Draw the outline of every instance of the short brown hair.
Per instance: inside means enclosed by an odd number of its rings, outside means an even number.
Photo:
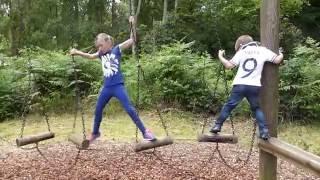
[[[114,42],[113,37],[105,33],[99,33],[96,37],[95,41],[97,41],[97,39],[101,38],[105,40],[107,43],[107,41],[111,41],[112,45],[113,45]]]
[[[244,45],[250,42],[253,42],[253,38],[251,36],[247,35],[243,35],[241,36],[237,39],[237,40],[235,44],[235,50],[238,51],[242,45]]]

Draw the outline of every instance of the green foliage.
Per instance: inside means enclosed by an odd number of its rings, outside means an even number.
[[[298,14],[292,18],[291,19],[292,22],[298,27],[302,30],[305,36],[309,36],[319,41],[320,39],[320,35],[318,29],[319,29],[320,9],[320,1],[316,0],[309,0],[309,4],[304,6],[303,5],[303,10]]]
[[[282,12],[283,10],[284,15],[288,17],[293,16],[299,13],[302,9],[304,4],[308,4],[308,1],[310,0],[283,0],[281,1],[280,1]]]
[[[0,34],[0,54],[4,54],[7,49],[7,48],[9,44],[7,40],[4,36]]]
[[[0,6],[0,34],[3,34],[9,41],[10,46],[7,46],[15,56],[20,48],[36,46],[47,49],[67,49],[74,43],[78,44],[82,47],[91,44],[96,34],[100,32],[105,32],[114,36],[119,42],[128,37],[128,31],[129,1],[78,0],[44,0],[40,1],[32,0],[21,0],[19,1],[1,1]],[[258,40],[259,36],[259,11],[261,3],[259,0],[239,0],[235,1],[225,0],[179,0],[176,9],[174,6],[174,1],[169,1],[168,12],[169,20],[165,25],[161,22],[163,10],[163,5],[162,1],[151,0],[142,2],[139,18],[139,25],[144,26],[145,33],[140,34],[143,40],[145,35],[155,32],[159,34],[155,36],[155,45],[159,47],[163,44],[169,44],[177,40],[185,38],[186,42],[196,41],[195,50],[203,52],[207,51],[211,54],[221,47],[228,49],[233,49],[234,40],[241,34],[249,34]],[[281,14],[285,17],[292,17],[298,14],[308,2],[307,0],[285,0],[281,2]]]
[[[320,101],[320,60],[320,43],[310,38],[308,38],[305,43],[298,46],[294,49],[294,53],[288,60],[281,70],[280,95],[280,101],[281,107],[280,109],[285,119],[292,119],[305,120],[311,118],[319,117],[320,107],[318,102]]]
[[[42,104],[47,110],[62,111],[70,110],[73,108],[74,98],[75,81],[74,72],[76,71],[78,75],[79,85],[82,95],[87,95],[92,91],[91,82],[100,81],[100,64],[80,58],[75,58],[75,69],[70,56],[67,56],[60,52],[49,51],[38,48],[27,48],[20,51],[21,56],[8,59],[6,63],[8,65],[2,67],[0,74],[1,79],[0,90],[1,94],[0,95],[2,105],[0,111],[1,119],[14,115],[18,115],[22,112],[22,108],[31,97],[32,96],[35,100],[31,102],[31,106],[38,103]]]
[[[287,54],[292,54],[295,47],[304,41],[304,38],[301,30],[298,28],[292,23],[290,21],[288,18],[283,18],[282,22],[280,25],[280,46],[286,51],[284,52],[287,56]]]
[[[13,74],[16,73],[13,68],[11,69],[7,69],[1,68],[0,71],[0,121],[4,119],[9,117],[13,117],[16,113],[20,113],[22,108],[22,103],[24,99],[24,95],[22,89],[19,89],[18,86],[19,84],[15,81],[16,79]]]
[[[212,111],[217,112],[227,98],[223,80],[219,81],[215,92],[217,78],[221,74],[218,63],[209,59],[207,52],[215,57],[217,50],[222,48],[234,54],[234,41],[239,35],[249,34],[259,41],[259,12],[262,1],[256,0],[179,0],[176,8],[173,1],[168,2],[168,21],[165,23],[161,21],[163,14],[163,2],[154,0],[142,1],[141,10],[138,19],[138,34],[141,63],[144,69],[146,81],[141,84],[141,98],[144,105],[161,104],[179,106],[185,109],[199,111]],[[77,0],[45,0],[41,1],[29,0],[10,1],[6,0],[0,2],[0,95],[1,101],[0,120],[19,113],[24,101],[30,94],[28,84],[29,70],[33,80],[32,85],[34,93],[38,93],[47,108],[66,110],[71,108],[73,103],[74,73],[71,58],[65,55],[60,51],[67,49],[74,44],[84,47],[91,45],[97,33],[105,32],[115,37],[117,43],[123,41],[129,37],[128,25],[129,7],[129,1]],[[281,5],[281,46],[285,48],[286,57],[290,57],[287,64],[282,68],[280,89],[281,97],[281,111],[284,118],[302,119],[319,117],[319,81],[319,62],[319,44],[309,39],[306,44],[299,45],[305,40],[306,32],[314,37],[318,37],[319,4],[314,0],[282,0]],[[83,97],[96,97],[101,87],[101,68],[98,62],[89,61],[76,57],[76,70],[81,81],[80,87]],[[125,76],[129,94],[135,99],[137,92],[137,77],[136,61],[124,56],[122,69]],[[226,78],[228,88],[235,73],[227,70]],[[247,114],[250,109],[245,105],[239,109]],[[181,42],[195,42],[192,46]],[[8,58],[8,54],[20,56]],[[32,65],[30,70],[29,61]]]
[[[208,55],[199,55],[191,52],[191,47],[193,42],[187,44],[178,42],[173,44],[161,47],[161,49],[150,54],[142,54],[140,59],[144,74],[144,81],[142,81],[142,88],[141,96],[144,102],[150,105],[165,103],[165,105],[174,105],[185,109],[197,111],[208,112],[209,110],[216,111],[221,104],[221,101],[224,97],[224,89],[220,87],[216,89],[215,97],[213,97],[215,87],[213,87],[217,77],[218,64],[212,62]],[[123,66],[127,77],[131,77],[130,79],[126,79],[127,85],[129,87],[129,91],[136,91],[136,79],[131,78],[136,77],[136,69],[132,69],[129,73],[128,69],[134,65],[127,63]],[[224,84],[221,78],[219,86]],[[132,62],[135,60],[131,60],[128,62]]]

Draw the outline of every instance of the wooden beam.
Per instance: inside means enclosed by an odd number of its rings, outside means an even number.
[[[238,143],[238,137],[234,135],[230,134],[213,134],[209,135],[207,134],[203,134],[198,137],[198,142],[212,142],[225,143],[234,144]]]
[[[154,141],[147,141],[139,143],[137,143],[134,150],[136,151],[134,152],[137,152],[150,149],[154,148],[168,145],[173,144],[173,139],[172,141],[171,137],[166,137],[166,138]]]
[[[20,138],[18,138],[16,139],[16,143],[18,147],[23,146],[34,143],[37,143],[41,141],[49,139],[54,138],[55,134],[51,132],[46,132],[44,133],[39,134],[35,135],[32,135]]]
[[[76,148],[83,149],[87,149],[89,146],[90,145],[89,140],[85,139],[84,140],[83,134],[71,134],[68,139],[70,141],[76,145],[78,147]]]
[[[267,123],[270,133],[271,137],[277,137],[277,127],[278,101],[278,84],[279,80],[278,75],[278,66],[271,63],[265,63],[262,78],[261,101],[261,106],[266,118]],[[279,24],[280,4],[279,0],[262,0],[261,4],[260,17],[260,31],[261,41],[262,45],[272,50],[277,53],[279,48]],[[277,158],[271,154],[261,150],[259,152],[259,176],[260,180],[277,180]]]
[[[282,158],[291,162],[294,163],[302,168],[310,171],[310,170],[319,176],[320,176],[320,157],[313,154],[305,151],[297,147],[280,140],[276,138],[271,138],[267,141],[259,140],[259,141],[258,145],[260,149],[273,155]]]

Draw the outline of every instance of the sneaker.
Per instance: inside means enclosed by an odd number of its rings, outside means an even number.
[[[268,140],[270,137],[269,132],[268,134],[268,129],[263,129],[260,133],[260,138],[264,140]]]
[[[157,139],[155,137],[150,130],[147,129],[144,133],[143,136],[144,140],[150,141],[154,141]]]
[[[215,134],[219,132],[221,132],[221,125],[219,124],[215,124],[215,125],[210,131],[211,133],[215,133]]]
[[[92,133],[89,139],[90,144],[94,142],[97,138],[99,138],[101,134],[100,133],[96,134],[94,134]]]

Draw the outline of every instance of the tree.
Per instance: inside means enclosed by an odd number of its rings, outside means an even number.
[[[163,11],[162,23],[165,24],[167,23],[168,11],[168,0],[164,0]]]

